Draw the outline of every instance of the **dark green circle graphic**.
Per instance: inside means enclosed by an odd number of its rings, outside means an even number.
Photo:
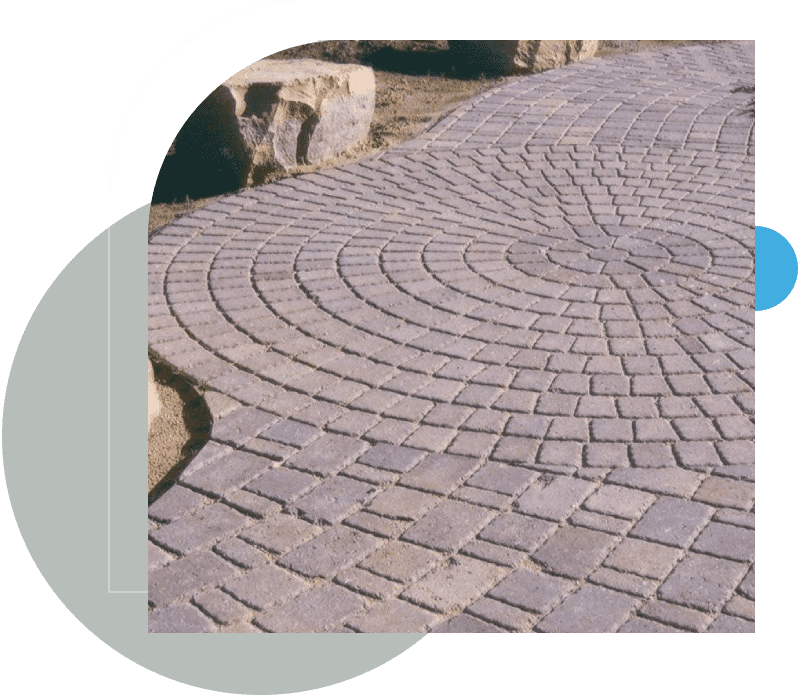
[[[347,680],[380,666],[422,639],[421,634],[238,634],[216,635],[147,633],[146,393],[143,380],[147,342],[146,235],[149,206],[143,206],[94,239],[63,270],[38,305],[19,344],[8,380],[2,429],[6,481],[16,521],[33,560],[59,599],[87,628],[116,651],[153,672],[193,686],[229,693],[288,693],[320,688]]]

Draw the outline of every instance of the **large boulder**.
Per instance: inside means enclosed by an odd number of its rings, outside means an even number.
[[[245,68],[214,90],[191,115],[175,140],[174,156],[178,158],[181,175],[194,179],[195,188],[187,193],[198,195],[197,187],[209,189],[198,194],[231,190],[261,183],[270,172],[289,171],[299,164],[321,162],[353,149],[367,136],[374,110],[375,98],[375,80],[372,68],[350,64],[338,64],[308,59],[286,60],[263,59]]]
[[[161,409],[161,402],[156,387],[152,362],[148,359],[148,433],[154,419],[159,413]]]
[[[592,57],[598,49],[599,41],[593,40],[568,40],[554,41],[532,40],[518,41],[449,41],[449,47],[460,63],[474,70],[507,75],[522,73],[536,73]]]

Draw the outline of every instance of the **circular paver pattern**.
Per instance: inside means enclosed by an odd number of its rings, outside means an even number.
[[[150,630],[309,632],[320,631],[750,631],[754,622],[754,121],[745,87],[754,84],[753,43],[721,43],[591,61],[512,81],[469,101],[418,139],[357,163],[240,192],[173,222],[150,239],[150,349],[203,387],[214,421],[211,441],[150,510]]]

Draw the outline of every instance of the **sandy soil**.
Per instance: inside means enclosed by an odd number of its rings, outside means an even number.
[[[367,64],[374,68],[377,88],[375,112],[369,137],[358,150],[335,161],[325,163],[325,167],[352,160],[410,139],[454,109],[462,101],[479,92],[499,84],[505,78],[487,75],[465,75],[452,63],[444,41],[337,41],[299,46],[274,55],[279,58],[302,57]],[[155,364],[155,380],[162,407],[151,426],[148,439],[148,498],[150,504],[171,485],[186,465],[207,440],[210,433],[210,419],[201,396],[185,379],[171,373],[163,366]],[[194,200],[178,192],[159,196],[172,202],[152,202],[149,229],[151,233],[181,214],[209,203],[222,195]],[[601,57],[677,44],[698,43],[694,41],[602,41],[597,55]],[[299,173],[317,170],[320,166],[305,166]]]

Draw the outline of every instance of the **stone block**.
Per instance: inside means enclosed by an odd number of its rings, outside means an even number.
[[[155,417],[160,413],[161,407],[160,399],[155,384],[153,367],[151,360],[148,359],[148,433]]]
[[[519,41],[449,41],[449,49],[467,66],[488,72],[504,74],[537,73],[570,63],[587,59],[593,56],[598,48],[599,42],[595,40],[563,40],[559,41],[535,40],[523,40]]]
[[[174,157],[181,159],[180,168],[198,177],[215,178],[215,182],[205,181],[206,189],[215,183],[220,192],[262,183],[270,172],[294,170],[299,164],[321,162],[351,150],[367,136],[374,110],[375,96],[374,74],[371,68],[358,65],[345,65],[315,60],[265,60],[256,62],[233,76],[213,91],[190,116],[176,138]]]

